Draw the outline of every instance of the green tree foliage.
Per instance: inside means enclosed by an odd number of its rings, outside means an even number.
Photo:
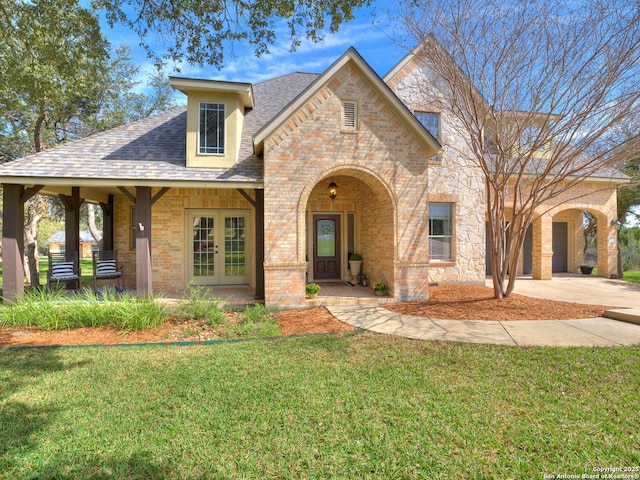
[[[625,271],[632,270],[640,270],[640,227],[634,227],[630,228],[624,228],[619,231],[619,247],[621,256],[622,266]]]
[[[168,59],[178,62],[185,60],[192,64],[210,64],[220,68],[225,57],[225,50],[231,49],[236,41],[247,42],[258,56],[269,52],[269,47],[275,43],[277,27],[286,23],[291,49],[295,50],[304,38],[316,42],[322,40],[324,31],[336,32],[341,24],[354,18],[354,9],[371,4],[371,0],[255,0],[246,2],[238,0],[220,1],[204,0],[200,1],[184,0],[93,0],[94,7],[106,9],[108,19],[111,24],[120,23],[128,26],[139,35],[141,43],[158,64]],[[161,55],[154,51],[146,40],[152,35],[159,40],[167,51]]]
[[[30,3],[17,0],[1,0],[3,14],[0,18],[0,109],[0,133],[2,137],[1,161],[7,161],[34,151],[39,151],[66,139],[66,127],[71,119],[95,113],[99,107],[97,101],[103,79],[108,72],[109,44],[101,33],[98,20],[92,13],[78,5],[76,0],[36,0]]]
[[[621,166],[621,170],[631,178],[632,182],[630,185],[622,187],[618,189],[618,219],[623,223],[629,216],[640,223],[640,213],[632,208],[640,205],[640,153],[637,153],[628,161]]]
[[[46,149],[62,142],[73,140],[154,114],[174,105],[167,78],[159,72],[151,77],[147,86],[151,93],[134,92],[140,70],[132,65],[128,49],[123,47],[113,52],[109,43],[101,32],[98,20],[94,13],[80,6],[76,0],[38,0],[27,2],[20,0],[0,0],[0,162],[8,161]],[[60,205],[50,199],[37,195],[27,203],[25,221],[26,253],[29,260],[28,277],[38,284],[38,232],[40,220],[48,215],[60,216]]]

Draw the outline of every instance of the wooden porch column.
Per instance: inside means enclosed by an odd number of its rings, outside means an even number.
[[[264,233],[264,189],[255,189],[255,240],[256,274],[256,285],[255,298],[262,301],[265,297],[264,268]]]
[[[114,206],[114,196],[110,194],[108,197],[108,203],[100,203],[103,213],[103,242],[102,249],[108,251],[113,250],[114,240],[114,218],[113,214]]]
[[[151,253],[151,187],[136,187],[136,221],[137,225],[136,246],[136,283],[137,295],[141,297],[152,295],[152,276]]]
[[[71,196],[60,194],[59,196],[65,207],[65,252],[78,252],[78,259],[80,259],[80,208],[84,200],[80,198],[80,187],[72,187],[72,192]]]
[[[2,243],[3,277],[3,297],[6,302],[14,302],[24,294],[24,276],[23,253],[24,243],[23,239],[24,231],[24,203],[21,199],[23,189],[23,185],[3,184],[4,197],[3,214],[3,239]]]

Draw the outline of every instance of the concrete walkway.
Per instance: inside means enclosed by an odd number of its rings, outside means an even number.
[[[397,314],[377,305],[344,305],[326,306],[337,319],[356,327],[376,332],[423,340],[438,340],[526,346],[603,346],[630,345],[640,343],[640,325],[606,318],[538,321],[498,321],[446,320]],[[572,277],[566,276],[549,281],[517,280],[516,293],[526,295],[579,303],[601,304],[631,308],[640,312],[640,285],[594,277]]]

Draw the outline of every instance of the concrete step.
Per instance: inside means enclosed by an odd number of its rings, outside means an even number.
[[[640,325],[640,309],[631,309],[618,309],[606,310],[603,315],[604,317],[612,319]]]

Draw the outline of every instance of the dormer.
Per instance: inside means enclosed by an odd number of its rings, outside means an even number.
[[[187,96],[186,167],[229,168],[237,164],[246,110],[254,108],[252,85],[247,83],[227,82],[211,80],[170,77],[170,85]]]

